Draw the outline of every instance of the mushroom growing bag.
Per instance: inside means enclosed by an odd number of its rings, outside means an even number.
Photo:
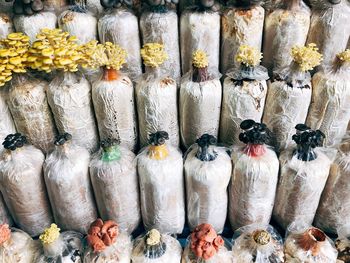
[[[212,225],[215,230],[220,234],[223,230],[226,219],[228,200],[227,188],[231,177],[231,172],[232,168],[231,159],[224,148],[215,146],[216,140],[212,135],[205,134],[197,140],[197,143],[190,148],[185,159],[184,168],[186,181],[187,201],[187,217],[191,231],[198,225],[204,223],[208,223]]]
[[[6,38],[8,34],[12,33],[14,31],[13,26],[12,20],[10,15],[1,12],[0,15],[0,39]]]
[[[0,137],[1,143],[9,133],[10,134],[17,132],[11,115],[11,114],[7,105],[8,95],[8,90],[5,86],[5,88],[0,88],[0,120],[1,118],[0,127]],[[0,153],[1,153],[3,149],[3,145],[0,145]]]
[[[95,207],[95,203],[89,175],[89,169],[90,155],[87,150],[77,145],[71,144],[71,135],[66,133],[57,138],[55,142],[56,149],[47,156],[44,166],[44,176],[52,208],[55,221],[63,230],[74,230],[85,234],[87,231],[91,222],[97,217],[97,212]]]

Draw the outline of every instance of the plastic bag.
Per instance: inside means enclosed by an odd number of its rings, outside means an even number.
[[[293,138],[297,145],[296,149],[289,149],[281,153],[280,158],[280,164],[281,168],[279,181],[277,190],[273,215],[276,222],[285,229],[293,221],[298,220],[310,225],[313,221],[320,199],[323,190],[327,180],[331,164],[331,161],[326,154],[327,150],[315,147],[322,145],[324,134],[318,130],[316,131],[311,130],[306,126],[301,124],[296,126],[297,132]]]
[[[288,229],[289,233],[285,241],[284,249],[286,261],[284,262],[289,263],[299,262],[308,263],[335,263],[337,258],[337,250],[335,249],[333,241],[328,237],[319,229],[312,227],[306,227],[302,224],[293,224]]]
[[[165,144],[165,140],[169,139],[168,133],[160,131],[151,135],[150,141],[150,145],[141,151],[137,158],[137,165],[139,178],[141,201],[141,209],[143,222],[146,230],[155,228],[162,233],[182,233],[185,221],[185,187],[183,173],[183,161],[181,152],[172,146]]]
[[[252,120],[244,120],[240,126],[243,131],[239,136],[241,141],[247,145],[242,149],[232,151],[232,158],[233,166],[231,183],[229,187],[229,217],[232,228],[235,230],[246,225],[255,224],[268,224],[270,221],[274,203],[278,178],[279,166],[278,158],[275,152],[265,144],[270,140],[269,131],[265,124],[257,123]]]
[[[345,225],[345,226],[338,229],[338,237],[335,242],[336,250],[337,248],[338,254],[337,263],[349,263],[350,261],[350,225]]]
[[[7,224],[11,226],[13,225],[13,220],[10,214],[3,198],[2,194],[0,194],[0,224]]]
[[[3,88],[0,88],[0,120],[1,118],[0,127],[0,141],[2,142],[8,134],[11,134],[16,132],[16,130],[11,114],[7,105],[8,95],[8,91],[7,87]],[[0,153],[2,152],[3,148],[2,143],[0,146]]]
[[[7,224],[2,224],[0,227],[0,261],[3,263],[12,263],[16,262],[21,263],[30,263],[35,262],[34,259],[38,251],[38,247],[36,243],[29,235],[22,231],[14,228],[10,229]]]
[[[56,263],[82,263],[83,247],[83,235],[79,233],[71,231],[60,233],[60,229],[55,224],[51,224],[51,227],[46,229],[43,234],[39,237],[41,244],[40,252],[33,262],[38,263],[45,263],[49,262]]]
[[[126,234],[119,232],[118,225],[114,221],[110,220],[104,222],[100,219],[98,219],[92,223],[88,233],[87,240],[89,247],[85,249],[84,258],[84,263],[130,263],[132,249],[133,245],[130,236]]]
[[[61,13],[58,19],[59,28],[60,28],[64,31],[68,32],[72,36],[76,36],[79,44],[84,44],[92,40],[96,40],[98,36],[97,29],[97,19],[90,13],[85,9],[79,6],[73,6],[72,8]]]
[[[111,219],[118,222],[120,229],[129,233],[133,232],[138,226],[141,221],[138,180],[136,164],[134,160],[135,156],[132,152],[123,147],[120,147],[116,141],[110,140],[101,141],[101,150],[94,155],[90,163],[90,175],[94,191],[98,209],[103,220]]]
[[[215,230],[220,234],[223,230],[226,219],[228,200],[227,188],[231,177],[231,172],[232,168],[231,159],[224,148],[215,146],[216,140],[212,135],[204,134],[189,150],[184,163],[184,168],[186,181],[187,201],[187,217],[191,231],[198,225],[202,223],[208,223],[212,225]]]
[[[108,138],[120,140],[121,144],[128,148],[129,150],[134,151],[136,150],[138,140],[137,135],[137,130],[136,113],[134,101],[134,91],[133,84],[127,75],[118,75],[118,72],[115,80],[104,76],[100,79],[94,82],[92,86],[92,97],[101,140],[104,140]],[[105,71],[114,71],[112,69]]]
[[[270,225],[264,225],[254,224],[240,228],[236,231],[234,235],[232,251],[233,259],[233,263],[269,263],[267,262],[276,263],[284,263],[283,240],[279,233]]]
[[[45,228],[49,226],[53,220],[50,209],[50,205],[47,197],[42,170],[42,166],[45,158],[43,153],[38,149],[30,145],[24,145],[26,142],[26,138],[20,134],[12,134],[7,136],[3,145],[7,149],[0,160],[0,189],[12,217],[17,226],[32,236],[36,236],[43,232]]]
[[[2,13],[11,14],[13,11],[13,2],[8,2],[5,0],[0,0],[0,9]]]
[[[12,20],[10,16],[11,15],[6,14],[6,13],[0,13],[0,39],[6,38],[8,34],[13,32],[14,31],[13,26]],[[1,12],[2,12],[2,9],[0,7]]]
[[[81,147],[74,145],[71,141],[72,136],[66,132],[65,134],[58,136],[55,142],[56,147],[54,151],[49,154],[46,159],[43,168],[45,181],[52,208],[55,221],[63,230],[74,230],[85,234],[87,231],[91,222],[94,221],[97,215],[93,193],[89,175],[89,169],[90,155],[88,151]]]
[[[311,12],[309,7],[301,0],[282,0],[273,6],[271,12],[267,13],[265,20],[264,45],[264,50],[263,65],[267,67],[270,73],[274,71],[283,69],[289,66],[292,61],[292,56],[290,55],[290,51],[293,46],[298,45],[302,46],[305,45],[310,24],[310,20]]]
[[[190,72],[184,76],[181,81],[180,96],[179,106],[181,137],[182,144],[187,148],[191,146],[202,134],[207,133],[216,137],[218,137],[219,129],[222,94],[222,88],[220,80],[220,74],[215,73],[207,80],[199,82],[193,79],[194,77],[194,72]]]
[[[313,129],[319,129],[326,135],[325,146],[334,146],[339,144],[345,135],[347,130],[347,126],[350,119],[350,57],[348,61],[337,61],[335,67],[339,67],[337,70],[328,72],[322,71],[316,73],[312,79],[313,90],[312,95],[312,99],[306,123],[309,126]],[[338,65],[342,63],[344,64],[342,66]]]
[[[221,41],[222,45],[221,48],[221,72],[225,73],[231,68],[240,66],[232,58],[237,52],[241,45],[248,45],[254,47],[260,51],[262,46],[262,38],[263,32],[265,11],[259,4],[260,1],[250,1],[255,3],[252,3],[247,7],[240,6],[237,0],[236,6],[229,7],[223,12],[221,23],[222,30]],[[241,1],[243,4],[248,1]]]
[[[36,38],[36,36],[40,31],[41,29],[45,28],[52,29],[56,28],[57,20],[56,16],[53,12],[49,12],[43,11],[39,12],[32,15],[15,15],[13,19],[13,23],[16,30],[16,32],[22,32],[28,36],[30,37],[30,42],[34,42]]]
[[[188,243],[184,250],[181,262],[182,263],[232,263],[232,255],[224,245],[224,241],[221,236],[217,235],[213,227],[209,224],[204,223],[196,227],[188,239]]]
[[[153,229],[146,234],[146,235],[138,237],[134,242],[134,246],[131,259],[133,263],[179,263],[181,259],[182,248],[179,242],[174,238],[169,235],[159,233],[157,230]]]
[[[122,71],[127,73],[133,81],[142,75],[142,66],[140,52],[140,42],[139,31],[138,18],[132,12],[127,9],[122,7],[123,8],[117,8],[107,12],[105,15],[100,18],[98,22],[98,26],[99,38],[102,43],[108,42],[108,41],[119,45],[126,50],[127,54],[126,64],[123,67]]]
[[[100,0],[74,0],[73,3],[83,9],[87,10],[93,14],[97,16],[98,15],[102,13],[103,13],[103,8],[100,2]]]
[[[341,144],[338,150],[337,156],[331,167],[329,176],[318,207],[314,222],[315,225],[328,233],[332,233],[336,234],[338,228],[343,226],[350,222],[350,186],[348,183],[350,176],[350,140],[348,139]]]
[[[350,3],[346,0],[337,1],[319,0],[310,0],[312,7],[311,23],[308,36],[307,43],[314,43],[319,47],[320,51],[324,56],[320,68],[328,70],[332,68],[336,55],[346,49],[350,34],[350,24],[348,20],[350,16]]]
[[[67,73],[60,74],[51,82],[47,90],[48,101],[54,115],[56,125],[60,133],[68,132],[72,135],[74,144],[87,148],[91,154],[98,149],[98,136],[97,127],[95,120],[91,98],[91,86],[87,80],[82,75],[66,72]]]

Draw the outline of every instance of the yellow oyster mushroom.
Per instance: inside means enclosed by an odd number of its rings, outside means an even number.
[[[141,50],[141,55],[144,61],[144,64],[149,67],[157,67],[164,63],[165,60],[168,59],[168,56],[164,49],[164,45],[163,44],[155,43],[146,43]]]
[[[22,63],[22,61],[20,57],[14,57],[9,59],[9,63],[11,63],[13,65],[18,65]]]
[[[306,46],[296,46],[292,47],[291,54],[293,58],[293,61],[299,65],[300,70],[304,72],[312,70],[312,69],[320,64],[322,60],[322,54],[319,53],[316,44],[312,43],[311,43]]]
[[[49,228],[45,229],[43,233],[39,236],[39,238],[43,244],[50,244],[57,240],[59,238],[60,234],[60,228],[55,224],[51,224],[51,225]]]
[[[350,49],[346,49],[346,50],[338,54],[337,55],[338,59],[343,62],[350,62]]]
[[[207,55],[204,51],[200,50],[196,50],[192,55],[192,64],[197,68],[204,68],[208,67],[208,60]]]
[[[239,63],[243,64],[245,66],[250,67],[254,67],[260,64],[262,57],[263,57],[261,52],[257,49],[254,47],[252,47],[247,45],[244,45],[240,46],[238,51],[235,57],[235,60]]]

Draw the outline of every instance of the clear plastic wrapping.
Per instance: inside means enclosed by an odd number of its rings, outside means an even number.
[[[99,38],[102,43],[111,42],[119,45],[126,50],[127,54],[126,64],[124,64],[122,70],[128,74],[132,80],[135,80],[142,75],[142,66],[140,52],[140,41],[138,19],[132,12],[124,8],[118,8],[110,11],[100,18],[98,22],[98,26]]]
[[[0,194],[0,224],[4,224],[13,225],[13,220],[10,214],[3,198],[2,194]]]
[[[192,69],[192,53],[197,50],[201,50],[208,54],[209,65],[217,70],[218,70],[219,66],[220,42],[220,15],[218,12],[210,11],[206,11],[202,12],[189,10],[182,13],[180,21],[180,33],[181,53],[182,73],[184,74]]]
[[[10,15],[6,14],[5,13],[0,13],[0,39],[6,38],[8,34],[13,32],[14,30],[12,20]],[[2,12],[2,9],[0,7],[1,12]]]
[[[232,251],[233,259],[233,263],[254,263],[252,262],[261,263],[284,263],[283,240],[279,234],[273,227],[269,225],[265,225],[253,224],[240,228],[235,232],[233,242]]]
[[[40,31],[41,29],[45,28],[52,29],[56,28],[57,21],[57,17],[56,16],[53,12],[49,12],[43,11],[44,12],[39,12],[29,16],[25,15],[18,15],[14,16],[13,21],[14,26],[16,30],[16,32],[22,32],[28,36],[29,36],[31,42],[35,42],[36,36]]]
[[[316,228],[312,227],[306,227],[302,224],[294,224],[290,226],[288,235],[285,241],[284,249],[285,255],[285,262],[288,263],[302,262],[303,263],[335,263],[337,258],[337,250],[335,249],[333,241],[328,237],[320,230]]]
[[[262,39],[265,13],[264,8],[259,5],[254,5],[249,8],[245,9],[230,7],[226,10],[224,12],[221,19],[221,45],[222,43],[221,52],[221,72],[226,73],[230,69],[238,66],[233,59],[238,50],[241,45],[248,45],[257,48],[260,52],[262,45]]]
[[[92,86],[92,97],[101,140],[107,139],[107,138],[120,140],[121,144],[128,148],[129,150],[134,151],[136,150],[138,140],[137,133],[137,125],[134,98],[134,91],[133,84],[127,75],[121,75],[115,80],[104,80],[103,78],[94,82]]]
[[[348,0],[335,1],[332,5],[332,1],[320,0],[311,0],[312,10],[311,23],[308,36],[307,43],[315,43],[323,55],[323,60],[320,67],[323,69],[331,69],[337,54],[345,50],[346,49],[350,34],[350,23],[348,23],[350,15],[350,4]]]
[[[103,12],[103,8],[100,2],[100,0],[74,0],[73,3],[81,8],[85,9],[94,14],[95,15],[101,14]]]
[[[158,229],[162,233],[181,233],[183,229],[185,221],[185,186],[183,174],[183,161],[181,152],[172,146],[163,144],[165,145],[157,146],[152,145],[145,148],[137,157],[137,165],[139,178],[141,202],[141,207],[142,217],[144,225],[147,230],[154,228]]]
[[[47,156],[44,165],[44,175],[48,193],[52,207],[55,222],[64,230],[74,230],[82,233],[86,233],[91,223],[96,219],[97,215],[93,193],[89,175],[89,169],[90,153],[85,149],[75,145],[69,141],[61,145],[57,145],[55,150]]]
[[[94,155],[90,163],[90,175],[99,212],[103,220],[111,219],[117,221],[120,229],[129,233],[133,232],[138,226],[141,221],[138,180],[136,164],[134,160],[135,156],[133,153],[125,148],[114,145],[102,149]]]
[[[150,43],[159,43],[164,45],[164,48],[168,56],[168,58],[162,65],[158,66],[165,71],[167,71],[170,77],[177,79],[180,77],[180,57],[179,40],[178,19],[177,14],[173,11],[170,10],[164,13],[161,13],[146,11],[141,15],[140,20],[140,28],[143,44]],[[146,70],[147,73],[147,67]]]
[[[98,136],[97,127],[95,120],[91,98],[91,86],[87,80],[82,76],[75,73],[69,73],[68,72],[57,75],[48,87],[47,92],[48,101],[54,115],[55,122],[60,133],[68,132],[72,135],[74,144],[87,148],[92,153],[96,151],[98,147]]]
[[[190,150],[187,155],[184,164],[184,169],[186,181],[187,201],[187,216],[190,229],[192,230],[198,225],[204,223],[210,223],[218,233],[222,233],[225,224],[227,213],[228,198],[227,189],[231,176],[231,172],[232,168],[231,159],[227,153],[225,148],[218,147],[214,145],[210,145],[201,147],[196,143]]]
[[[0,120],[1,118],[0,127],[0,153],[2,152],[3,148],[2,142],[8,134],[12,134],[16,132],[16,130],[11,114],[7,105],[8,95],[8,88],[6,87],[4,88],[0,88]]]
[[[292,61],[292,57],[290,53],[291,48],[296,45],[304,46],[306,41],[310,25],[310,20],[311,12],[309,7],[301,0],[282,0],[277,5],[272,7],[272,11],[267,14],[265,19],[264,48],[263,65],[267,67],[270,73],[276,70],[280,70],[290,65]]]
[[[207,133],[212,135],[218,137],[220,117],[220,113],[222,96],[222,88],[220,80],[220,75],[215,76],[210,80],[202,82],[194,82],[192,79],[192,72],[190,72],[182,78],[180,92],[179,108],[181,137],[182,144],[187,148],[191,146],[202,134]]]
[[[8,208],[16,225],[32,236],[36,236],[43,232],[44,229],[50,225],[53,219],[51,214],[49,201],[48,200],[42,170],[42,166],[45,158],[43,153],[38,149],[30,145],[26,145],[13,151],[8,151],[4,152],[2,161],[0,159],[0,188]]]
[[[25,135],[30,143],[37,147],[46,153],[53,148],[53,144],[52,144],[57,133],[53,117],[48,102],[46,94],[48,83],[42,79],[30,77],[22,74],[23,75],[17,75],[15,79],[12,81],[12,85],[9,90],[8,99],[8,105],[14,121],[16,125],[17,131]]]

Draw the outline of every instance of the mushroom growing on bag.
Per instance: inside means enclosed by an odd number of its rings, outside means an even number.
[[[221,50],[221,66],[220,68],[222,73],[226,73],[230,68],[239,67],[239,63],[237,63],[231,59],[239,50],[240,46],[245,45],[252,46],[260,52],[261,51],[263,36],[264,19],[265,13],[264,8],[260,6],[261,0],[227,0],[227,7],[222,16],[221,21],[221,41],[222,45]]]
[[[320,130],[315,131],[303,124],[296,125],[297,134],[293,135],[293,139],[298,146],[292,149],[288,149],[282,152],[279,158],[281,168],[273,213],[273,218],[282,228],[286,229],[289,224],[296,220],[310,224],[313,222],[320,199],[328,177],[331,164],[331,161],[324,151],[317,147],[321,146],[325,136]]]
[[[292,60],[290,53],[291,48],[296,45],[303,46],[305,44],[310,25],[310,20],[311,12],[309,7],[301,0],[283,0],[272,5],[271,10],[266,16],[265,20],[264,47],[264,52],[263,65],[267,67],[270,73],[286,68],[291,64]]]
[[[38,149],[30,145],[26,145],[26,137],[19,133],[8,135],[3,143],[5,150],[0,161],[0,189],[6,204],[16,225],[32,236],[36,236],[43,232],[45,228],[49,226],[53,220],[51,213],[50,206],[47,196],[43,175],[42,168],[44,160],[44,154]]]
[[[135,80],[141,76],[142,72],[142,65],[140,53],[141,46],[140,45],[139,27],[138,20],[132,9],[133,5],[132,1],[126,0],[115,0],[111,1],[107,0],[101,0],[102,5],[106,8],[106,12],[98,21],[98,28],[99,38],[102,43],[110,42],[118,45],[125,49],[127,53],[126,62],[122,70],[130,76],[132,80]]]
[[[299,123],[305,123],[308,112],[312,94],[311,76],[309,72],[320,63],[322,56],[314,44],[309,45],[304,47],[298,46],[293,47],[291,53],[293,57],[293,61],[290,66],[280,71],[274,72],[274,76],[272,82],[269,86],[264,113],[263,121],[271,130],[276,137],[279,151],[286,149],[287,147],[291,145],[293,132],[294,127]]]
[[[142,48],[141,53],[146,68],[146,72],[138,82],[136,86],[136,95],[138,115],[138,119],[140,143],[141,148],[147,145],[149,140],[149,135],[158,131],[159,130],[164,130],[169,133],[170,143],[176,147],[179,146],[179,127],[178,122],[177,91],[177,85],[175,80],[169,76],[167,70],[162,67],[168,56],[162,44],[154,43],[148,43]]]
[[[87,242],[88,246],[85,250],[84,255],[84,263],[130,263],[133,244],[129,235],[120,232],[119,227],[117,223],[111,220],[103,221],[100,219],[98,219],[92,223],[88,232],[87,238]]]
[[[133,232],[138,226],[141,221],[138,180],[135,156],[131,151],[119,145],[121,143],[114,139],[101,140],[101,150],[94,155],[90,163],[90,175],[94,191],[98,209],[103,220],[112,219],[119,223],[119,228],[129,233]]]
[[[0,39],[6,38],[8,34],[12,33],[14,29],[13,26],[12,20],[10,15],[5,13],[0,12]]]
[[[262,55],[258,50],[252,47],[244,45],[240,47],[238,52],[235,57],[235,60],[241,64],[240,68],[235,68],[230,71],[224,81],[223,88],[223,98],[220,125],[220,141],[230,145],[236,145],[240,144],[239,136],[240,132],[240,125],[243,120],[250,119],[260,123],[262,117],[265,104],[265,100],[267,93],[267,81],[269,78],[267,69],[259,65]]]
[[[192,68],[192,62],[191,55],[197,50],[202,50],[207,54],[210,67],[218,70],[219,66],[220,40],[220,21],[219,6],[215,2],[215,0],[196,0],[195,6],[193,6],[181,14],[180,23],[180,35],[181,53],[182,73],[185,74]]]
[[[178,17],[175,11],[170,6],[170,1],[154,0],[145,0],[146,7],[140,18],[140,29],[142,40],[144,45],[148,43],[161,43],[164,47],[165,52],[168,54],[168,59],[163,62],[159,67],[164,70],[166,70],[171,78],[177,79],[181,76],[180,61],[179,34],[178,25]]]
[[[185,189],[183,173],[183,164],[182,153],[176,148],[164,142],[169,139],[168,132],[160,131],[150,135],[150,145],[142,150],[137,157],[137,165],[139,178],[142,219],[146,230],[156,228],[162,233],[168,233],[173,234],[182,233],[185,221]]]
[[[350,49],[349,49],[337,55],[337,60],[334,64],[333,69],[329,71],[320,71],[315,74],[312,79],[313,90],[311,103],[306,123],[309,126],[313,129],[319,129],[326,135],[325,144],[327,146],[334,146],[339,144],[347,132],[347,126],[350,119]]]
[[[182,144],[187,148],[191,146],[202,134],[207,133],[216,137],[218,136],[219,129],[220,113],[222,94],[222,88],[220,80],[220,75],[216,69],[209,68],[209,63],[206,53],[201,50],[196,50],[192,56],[193,70],[184,76],[181,81],[179,106],[180,116],[180,127]]]
[[[75,145],[71,142],[72,136],[66,133],[57,137],[55,143],[56,147],[54,151],[49,154],[46,159],[43,168],[45,181],[52,208],[55,221],[63,230],[73,230],[86,234],[90,224],[97,216],[97,213],[91,184],[89,174],[90,153],[85,148]]]
[[[246,146],[232,152],[232,161],[233,165],[231,182],[229,188],[229,210],[228,214],[232,228],[235,230],[246,225],[255,224],[260,224],[267,225],[270,221],[273,208],[278,178],[279,166],[278,158],[274,150],[269,148],[266,144],[270,142],[271,138],[270,132],[267,128],[265,124],[256,122],[251,120],[244,120],[239,127],[244,131],[239,136],[240,140],[247,145]]]
[[[166,234],[161,234],[157,229],[152,229],[143,236],[140,237],[135,240],[131,259],[133,263],[179,263],[181,259],[182,249],[181,245],[177,239],[171,236]]]

